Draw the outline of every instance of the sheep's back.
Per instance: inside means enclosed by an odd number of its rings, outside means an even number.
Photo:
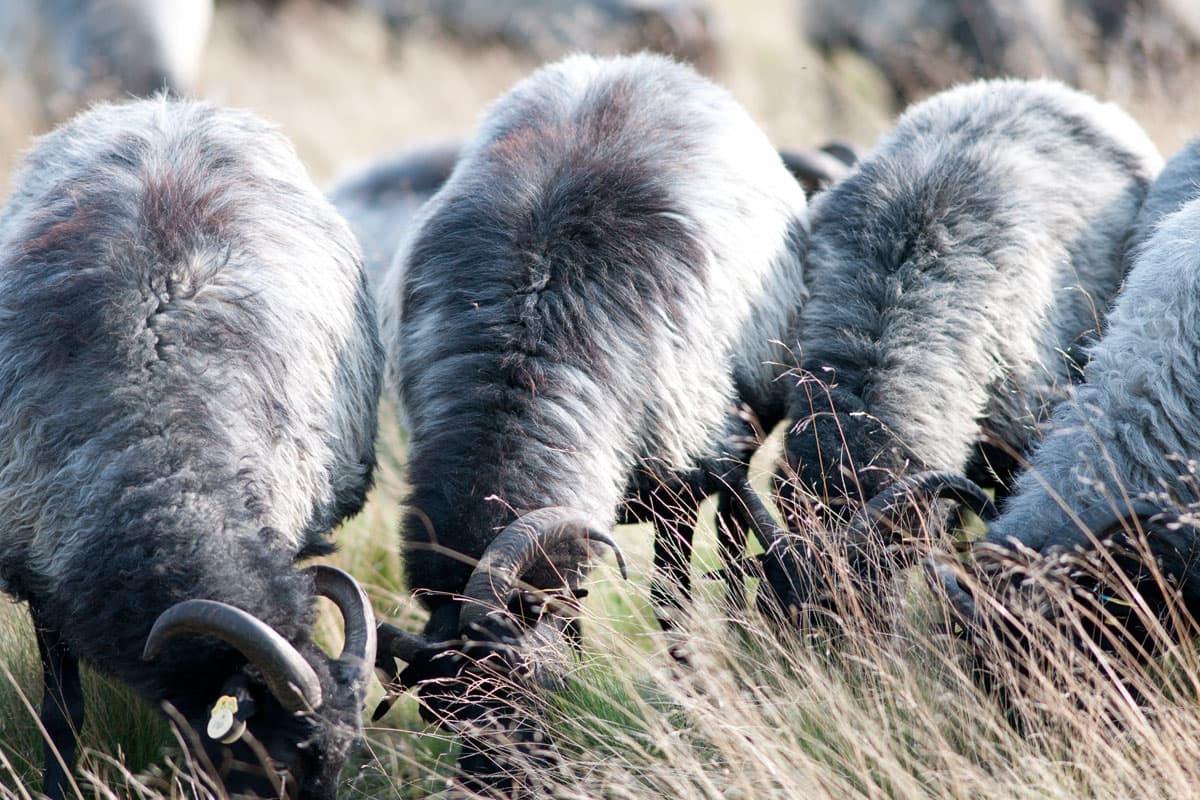
[[[321,533],[361,504],[371,473],[379,354],[373,315],[352,237],[308,179],[285,138],[249,114],[158,99],[128,106],[101,106],[39,141],[16,179],[16,190],[0,222],[0,414],[0,511],[6,543],[0,572],[10,592],[48,594],[70,573],[105,572],[95,561],[98,541],[125,553],[141,553],[145,568],[203,575],[211,538],[295,554],[318,545]]]
[[[1151,141],[1124,112],[1053,82],[983,81],[940,94],[910,110],[854,173],[815,204],[807,268],[811,294],[801,322],[804,364],[850,391],[929,468],[962,469],[974,441],[979,420],[1020,451],[1069,377],[1065,353],[1096,333],[1104,308],[1120,283],[1126,234],[1161,161]]]
[[[389,382],[410,429],[410,483],[430,526],[484,531],[470,545],[481,550],[494,526],[516,509],[568,504],[609,522],[636,466],[683,469],[713,452],[736,394],[745,386],[769,394],[783,342],[804,295],[798,255],[806,232],[804,195],[758,128],[727,93],[667,59],[643,56],[602,61],[580,56],[543,70],[495,104],[449,180],[422,212],[423,223],[398,256],[381,296]],[[482,512],[489,496],[496,512]]]

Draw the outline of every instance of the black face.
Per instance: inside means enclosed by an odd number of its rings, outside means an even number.
[[[842,396],[835,391],[828,396],[820,395],[792,405],[793,418],[798,420],[787,433],[785,440],[787,470],[778,480],[785,515],[798,510],[805,497],[817,500],[811,507],[812,515],[827,528],[846,523],[864,503],[904,475],[925,470],[924,465],[903,447],[885,427],[864,410],[854,398]]]
[[[361,710],[365,692],[360,674],[346,665],[335,661],[320,663],[318,670],[323,692],[322,706],[313,713],[296,713],[284,708],[261,681],[242,672],[226,683],[223,697],[236,699],[236,721],[245,723],[245,732],[229,744],[209,736],[209,727],[217,697],[187,718],[203,747],[205,759],[230,794],[271,798],[284,796],[293,800],[334,800],[337,796],[338,779],[361,735]],[[242,729],[237,725],[230,734]]]
[[[1123,675],[1122,661],[1131,654],[1154,654],[1166,643],[1153,631],[1172,631],[1171,601],[1163,592],[1162,573],[1149,568],[1125,543],[1106,540],[1103,553],[1093,551],[1081,554],[1074,550],[1055,546],[1042,553],[1015,553],[992,546],[978,547],[972,569],[974,590],[954,586],[949,590],[954,632],[971,644],[975,675],[983,687],[1009,699],[1034,672],[1056,679],[1056,665],[1062,664],[1062,643],[1093,662],[1101,656],[1117,656],[1105,668],[1104,675]],[[1137,684],[1120,677],[1127,693],[1137,697]],[[1139,664],[1126,664],[1136,674]],[[1003,609],[1005,613],[990,613],[991,608]],[[1198,609],[1185,608],[1188,615]],[[1173,577],[1167,583],[1178,585]]]

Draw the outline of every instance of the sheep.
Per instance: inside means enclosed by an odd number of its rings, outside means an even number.
[[[47,731],[46,793],[62,798],[83,712],[78,669],[80,659],[202,733],[203,758],[220,770],[227,790],[278,796],[282,785],[270,763],[264,773],[247,738],[252,737],[304,798],[334,798],[337,776],[360,732],[360,708],[374,656],[375,626],[370,606],[352,578],[328,566],[297,570],[296,561],[333,551],[326,532],[363,505],[372,477],[382,350],[357,248],[348,229],[312,184],[290,144],[275,128],[249,113],[160,96],[123,105],[101,104],[37,141],[20,170],[0,225],[0,587],[29,606],[42,658],[45,692],[41,716]],[[315,595],[333,598],[345,617],[346,647],[337,660],[324,655],[312,640]]]
[[[974,590],[997,594],[1000,604],[1009,599],[1008,588],[1030,570],[1012,565],[1054,565],[1050,574],[1066,575],[1071,583],[1097,583],[1092,592],[1106,615],[1123,624],[1106,626],[1107,631],[1145,641],[1146,632],[1130,605],[1121,600],[1132,592],[1140,594],[1149,613],[1167,616],[1166,577],[1191,615],[1200,614],[1200,595],[1194,569],[1200,552],[1200,529],[1194,514],[1200,495],[1192,458],[1200,433],[1200,376],[1194,359],[1200,336],[1196,328],[1200,290],[1196,234],[1200,226],[1200,140],[1195,140],[1169,162],[1154,185],[1139,216],[1137,229],[1147,234],[1133,253],[1131,269],[1110,313],[1105,334],[1090,349],[1084,380],[1055,410],[1046,433],[997,518],[990,522],[986,535],[971,545]],[[944,589],[967,636],[978,635],[984,619],[976,596],[959,584],[958,573],[941,559],[929,557],[927,574],[935,588]],[[1125,575],[1101,579],[1079,564],[1106,550]],[[1143,556],[1157,560],[1158,571],[1144,567]]]
[[[1066,0],[1066,13],[1081,30],[1087,51],[1096,62],[1110,66],[1116,62],[1133,73],[1136,80],[1161,80],[1187,67],[1195,58],[1200,47],[1200,9],[1188,0]]]
[[[421,645],[470,637],[490,607],[507,605],[516,579],[539,590],[578,592],[589,542],[604,542],[614,521],[662,511],[656,544],[657,584],[687,584],[684,550],[698,499],[744,471],[743,432],[736,404],[744,401],[768,428],[783,414],[782,349],[805,295],[800,258],[807,227],[805,196],[763,134],[729,94],[669,58],[646,54],[602,59],[579,55],[541,69],[494,104],[445,185],[426,205],[419,228],[406,240],[379,294],[386,381],[408,431],[408,495],[402,528],[408,582],[431,612],[421,638],[384,635],[379,652],[410,662]]]
[[[26,77],[37,95],[47,122],[60,122],[95,100],[150,95],[164,88],[181,95],[192,90],[213,14],[213,0],[8,0],[0,6],[0,56],[12,71]]]
[[[985,77],[1019,76],[1032,77],[1047,75],[1073,83],[1078,79],[1079,59],[1065,23],[1061,0],[986,0],[966,4],[960,0],[804,0],[799,4],[802,28],[806,37],[826,59],[840,48],[853,49],[878,68],[900,107],[933,91],[944,89],[958,82]]]
[[[350,225],[363,250],[365,268],[370,284],[378,289],[403,236],[410,228],[411,222],[424,203],[442,186],[454,168],[461,144],[456,141],[411,148],[374,160],[366,166],[338,178],[327,191],[328,198]]]
[[[785,439],[786,468],[778,479],[785,509],[795,513],[804,497],[815,497],[826,546],[847,546],[869,586],[888,574],[891,561],[865,551],[899,543],[862,517],[906,507],[909,496],[949,491],[983,509],[985,499],[960,477],[909,487],[901,478],[925,470],[970,474],[1005,493],[1013,466],[1077,369],[1072,355],[1097,330],[1100,315],[1122,280],[1126,234],[1162,161],[1153,144],[1136,123],[1118,108],[1052,81],[992,80],[951,89],[911,108],[850,176],[814,200],[806,272],[810,295],[801,313],[799,333],[800,371],[790,390],[790,426]],[[776,585],[789,607],[807,603],[823,591],[817,575],[792,574],[797,586]],[[852,511],[858,514],[843,540],[835,529]],[[801,560],[792,567],[802,573],[815,571]]]

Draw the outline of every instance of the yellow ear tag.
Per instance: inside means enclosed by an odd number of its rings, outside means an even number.
[[[225,695],[218,699],[211,712],[206,732],[211,739],[218,740],[225,744],[230,744],[239,739],[246,729],[246,723],[242,720],[238,720],[235,716],[238,710],[238,702],[235,696]]]

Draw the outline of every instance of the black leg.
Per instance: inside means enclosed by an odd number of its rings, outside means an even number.
[[[660,627],[665,631],[676,629],[679,622],[678,615],[691,598],[691,576],[690,569],[698,502],[688,486],[680,492],[672,493],[671,502],[666,502],[656,493],[649,504],[653,512],[655,533],[653,562],[654,570],[651,587],[651,599]]]
[[[78,660],[68,650],[58,631],[41,627],[34,613],[33,618],[43,670],[44,692],[40,718],[48,737],[44,747],[44,793],[52,800],[65,798],[70,788],[69,772],[72,766],[77,746],[77,736],[83,725],[84,703]]]
[[[747,528],[735,512],[732,493],[725,488],[718,493],[718,502],[716,520],[718,543],[726,585],[726,601],[732,611],[736,613],[745,610],[747,601],[745,582],[745,570],[743,564],[747,542]]]

